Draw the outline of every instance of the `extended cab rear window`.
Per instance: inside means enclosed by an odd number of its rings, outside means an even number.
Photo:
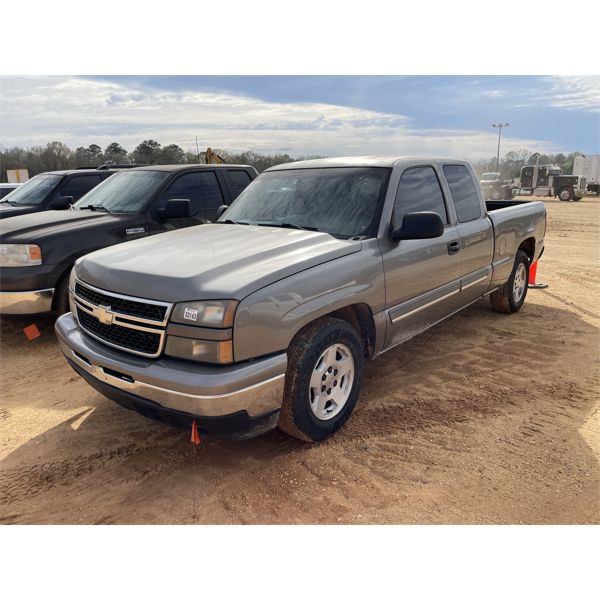
[[[228,170],[229,175],[232,199],[235,199],[248,185],[251,181],[250,175],[246,171],[242,170]]]
[[[462,165],[445,165],[443,168],[446,179],[448,183],[456,210],[458,221],[462,223],[474,220],[481,217],[481,203],[475,185],[468,169]]]

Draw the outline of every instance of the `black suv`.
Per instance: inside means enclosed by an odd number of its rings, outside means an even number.
[[[48,211],[24,215],[0,221],[0,315],[28,315],[52,311],[61,314],[68,311],[68,280],[70,271],[76,259],[95,250],[134,239],[216,220],[221,206],[229,205],[258,174],[250,165],[161,165],[125,170],[114,175],[106,182],[90,191],[67,211]]]
[[[35,176],[12,192],[9,198],[0,202],[0,219],[53,209],[58,210],[67,208],[100,183],[118,171],[118,169],[101,167],[100,168],[78,169],[46,172]]]

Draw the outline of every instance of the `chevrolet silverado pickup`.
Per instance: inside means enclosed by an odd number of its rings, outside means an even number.
[[[94,169],[90,168],[47,172],[37,175],[21,185],[11,193],[9,197],[0,201],[0,219],[49,210],[63,210],[67,208],[96,186],[115,173],[117,169],[109,168]]]
[[[494,311],[513,314],[521,309],[527,293],[529,265],[543,254],[546,217],[543,202],[507,201],[485,203],[473,169],[466,161],[448,159],[354,157],[312,160],[276,166],[260,174],[219,218],[217,222],[101,250],[79,259],[70,275],[70,312],[57,319],[55,330],[67,361],[87,382],[105,396],[145,416],[189,430],[195,422],[199,434],[247,438],[277,427],[305,441],[325,440],[347,420],[359,397],[365,361],[384,353],[489,294]]]
[[[94,250],[167,231],[200,224],[215,218],[218,208],[230,204],[240,192],[258,174],[253,166],[229,165],[166,165],[135,168],[121,171],[86,194],[69,211],[48,211],[20,216],[0,221],[0,316],[23,316],[53,311],[61,314],[69,310],[68,293],[68,275],[76,259]]]

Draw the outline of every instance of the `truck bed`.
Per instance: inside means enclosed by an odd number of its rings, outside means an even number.
[[[533,200],[486,200],[485,202],[488,212],[492,212],[498,210],[509,207],[522,205],[527,204],[535,201]]]
[[[512,259],[523,242],[529,239],[530,260],[535,260],[541,255],[546,225],[546,210],[543,202],[534,200],[509,200],[505,201],[486,201],[488,216],[492,223],[495,237],[495,242],[493,263],[494,269],[493,284],[502,283],[508,279],[512,266]]]

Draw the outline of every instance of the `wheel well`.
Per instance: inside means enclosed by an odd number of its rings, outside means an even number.
[[[528,256],[531,263],[535,255],[535,238],[528,238],[521,243],[518,250],[523,250]]]
[[[364,356],[369,359],[373,354],[375,347],[375,326],[371,310],[368,305],[362,303],[358,303],[341,308],[324,316],[327,316],[341,319],[349,323],[359,334],[363,342]]]
[[[52,301],[52,311],[55,311],[57,309],[58,295],[58,291],[63,283],[69,276],[73,265],[69,266],[71,267],[67,267],[57,280],[54,295]]]

